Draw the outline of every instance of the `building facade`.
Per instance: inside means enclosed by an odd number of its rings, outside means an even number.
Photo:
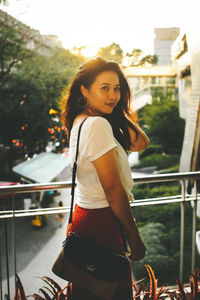
[[[134,111],[136,111],[144,106],[144,105],[152,103],[152,93],[155,88],[161,88],[165,93],[169,90],[174,92],[176,95],[178,83],[177,80],[176,68],[172,65],[171,51],[171,47],[174,42],[177,38],[179,34],[179,28],[155,28],[154,51],[154,55],[156,55],[158,59],[156,65],[152,65],[143,67],[130,67],[125,69],[125,73],[132,91],[131,108]]]
[[[172,63],[171,52],[171,48],[173,43],[177,38],[179,35],[179,28],[175,28],[177,27],[173,28],[155,28],[154,31],[155,36],[154,41],[154,53],[158,58],[157,65],[171,65]]]
[[[62,47],[62,45],[57,36],[53,35],[41,35],[39,31],[31,28],[18,20],[5,12],[2,10],[0,10],[0,20],[1,26],[6,26],[16,30],[16,31],[21,39],[22,37],[24,41],[27,49],[31,51],[35,51],[39,54],[45,56],[51,56],[52,54],[52,50]]]
[[[200,23],[199,18],[193,17],[193,21],[189,26],[182,30],[179,36],[172,46],[172,57],[174,61],[174,66],[177,70],[179,103],[180,116],[185,120],[185,130],[182,150],[180,162],[180,171],[183,172],[200,170]]]
[[[128,82],[132,92],[131,105],[131,110],[136,111],[142,107],[147,104],[151,104],[152,100],[152,94],[155,88],[159,88],[163,90],[166,94],[169,91],[174,91],[174,96],[177,90],[177,86],[176,69],[172,66],[166,65],[164,66],[139,67],[126,68],[125,72]]]

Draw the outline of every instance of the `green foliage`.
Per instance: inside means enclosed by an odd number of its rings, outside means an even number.
[[[67,77],[50,58],[40,56],[36,54],[33,57],[20,64],[16,72],[11,74],[7,80],[7,84],[0,87],[1,102],[0,107],[0,113],[1,143],[8,146],[12,146],[12,140],[17,139],[24,144],[23,145],[24,150],[31,155],[37,147],[42,151],[45,147],[49,138],[48,127],[52,127],[53,123],[49,115],[49,110],[51,107],[55,108],[61,92],[64,88],[67,82]],[[6,131],[1,129],[6,127]]]
[[[100,56],[107,60],[113,60],[118,63],[120,64],[122,63],[123,55],[123,51],[119,45],[115,43],[112,43],[112,44],[106,47],[101,47],[97,54],[97,56]]]
[[[146,125],[148,129],[147,128],[147,132],[150,138],[152,144],[161,145],[163,146],[163,151],[167,154],[180,154],[182,148],[182,144],[184,131],[184,121],[179,117],[178,102],[173,100],[173,92],[165,93],[157,89],[154,91],[152,105],[148,104],[139,111],[139,116]]]
[[[155,154],[161,154],[163,153],[163,149],[162,145],[151,145],[151,143],[148,147],[139,153],[139,158],[142,159],[150,155]]]
[[[164,197],[176,195],[180,193],[180,186],[176,185],[168,184],[170,185],[157,185],[157,186],[149,184],[150,185],[144,185],[140,186],[136,185],[133,187],[132,192],[134,196],[135,199],[146,199],[160,197]]]
[[[175,154],[170,154],[172,155],[167,154],[163,155],[164,154],[160,154],[154,153],[154,154],[147,156],[146,156],[141,160],[139,164],[135,165],[134,168],[141,168],[145,167],[156,166],[158,170],[165,169],[167,169],[170,165],[170,167],[175,166],[179,163],[179,155]]]
[[[168,204],[165,204],[136,207],[133,208],[133,214],[136,218],[139,229],[143,231],[143,227],[148,225],[150,223],[159,223],[163,225],[162,238],[160,242],[165,249],[167,249],[167,253],[165,259],[169,259],[169,265],[167,261],[165,266],[169,266],[166,275],[163,275],[159,278],[163,278],[164,282],[172,283],[173,274],[178,274],[179,267],[180,236],[180,221],[181,217],[180,204],[178,203],[172,203]],[[133,190],[134,196],[135,194],[135,199],[163,197],[171,196],[180,194],[180,186],[169,183],[165,186],[159,186],[153,187],[153,183],[148,186],[144,185],[135,186]],[[187,275],[190,270],[191,265],[191,261],[192,221],[192,209],[190,203],[185,203],[185,227],[184,262],[184,281],[187,280]],[[144,273],[144,265],[138,263],[137,269],[140,274]],[[148,258],[151,259],[151,265],[154,266],[154,258],[156,264],[156,259],[152,255]],[[200,224],[197,224],[197,230],[200,230]],[[155,256],[159,258],[160,253],[159,251]],[[160,270],[165,270],[164,267],[160,267]],[[148,237],[153,237],[150,233]],[[160,265],[155,265],[155,269]],[[137,270],[134,274],[138,275]]]
[[[161,174],[172,173],[178,173],[179,171],[179,164],[172,166],[167,167],[169,168],[159,170],[158,169],[157,174]]]
[[[69,51],[62,48],[51,50],[51,56],[43,56],[37,53],[39,50],[38,48],[32,51],[27,50],[24,40],[28,32],[20,31],[19,25],[11,24],[5,19],[1,25],[2,29],[0,37],[0,49],[1,53],[0,60],[1,65],[0,74],[0,143],[9,148],[9,168],[11,168],[17,158],[22,160],[25,154],[32,156],[35,152],[38,153],[44,150],[48,142],[59,137],[62,142],[64,134],[63,130],[53,136],[47,130],[57,125],[61,127],[61,124],[55,119],[56,115],[48,115],[51,108],[58,111],[57,103],[63,90],[70,82],[75,71],[79,64],[83,62],[83,58],[73,54]],[[20,145],[18,148],[11,142],[16,139]]]
[[[140,49],[133,49],[131,53],[127,53],[126,55],[129,59],[129,67],[139,67],[149,65],[156,64],[158,59],[156,55],[144,55],[143,51]]]
[[[19,26],[15,21],[11,21],[14,23],[8,25],[8,18],[5,14],[5,18],[0,20],[0,29],[1,27],[0,39],[0,82],[6,78],[11,71],[13,67],[20,63],[25,59],[31,57],[32,53],[28,50],[25,47],[25,43],[24,38],[26,34],[26,32],[24,32],[21,36],[17,33],[17,29],[20,30]]]
[[[166,246],[164,245],[165,227],[162,223],[149,223],[144,226],[140,228],[140,232],[141,236],[145,243],[147,249],[145,257],[141,261],[133,263],[133,267],[134,273],[137,277],[137,279],[144,277],[144,265],[149,263],[154,270],[158,274],[159,279],[162,283],[167,281],[168,277],[168,272],[174,263],[173,259],[169,257],[168,250]]]

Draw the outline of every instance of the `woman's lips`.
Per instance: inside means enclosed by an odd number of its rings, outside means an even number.
[[[104,104],[110,107],[115,107],[115,103],[106,103]]]

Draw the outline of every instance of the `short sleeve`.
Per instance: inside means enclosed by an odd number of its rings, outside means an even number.
[[[115,141],[111,125],[110,124],[107,120],[102,117],[93,117],[93,119],[90,125],[88,130],[87,147],[87,154],[89,161],[93,161],[97,159],[107,152],[116,147],[117,145]]]

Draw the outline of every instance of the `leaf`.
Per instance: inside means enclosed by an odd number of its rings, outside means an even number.
[[[51,300],[51,298],[48,294],[44,289],[40,288],[39,291],[44,295],[46,300]]]
[[[198,284],[199,278],[199,270],[197,269],[195,269],[194,273],[190,276],[190,280],[189,280],[190,282],[191,292],[193,299],[198,299],[198,296],[200,296]]]
[[[157,283],[157,279],[156,281],[154,273],[152,269],[149,265],[146,264],[145,266],[147,269],[150,279],[150,299],[155,300],[156,300],[157,296],[156,298]]]
[[[150,297],[150,293],[149,292],[145,292],[143,300],[147,300],[152,299],[148,297]]]
[[[16,283],[16,285],[15,298],[13,299],[18,300],[27,300],[27,297],[24,290],[23,286],[19,277],[17,273],[16,275],[16,279],[17,277]]]
[[[194,277],[195,276],[191,275],[189,281],[190,286],[191,290],[191,294],[194,298],[195,292],[195,282]]]
[[[163,287],[162,285],[158,291],[156,298],[157,299],[159,299],[159,296],[165,291],[166,292],[167,292],[166,288],[164,291],[164,285]]]
[[[139,295],[141,294],[139,293],[141,293],[143,289],[143,285],[140,285],[138,290],[136,294]]]
[[[34,293],[35,294],[31,295],[32,298],[33,296],[35,300],[44,300],[46,299],[42,297],[38,294]]]
[[[64,290],[67,289],[68,286],[64,287],[58,294],[58,296],[57,300],[64,300],[65,298],[64,294],[63,293]]]
[[[137,284],[145,280],[143,279],[145,278],[141,279],[135,282],[132,280],[132,286],[135,290],[137,294],[141,289],[142,291],[143,285],[144,284],[140,284],[138,288],[137,285]]]
[[[66,292],[67,300],[72,300],[72,285],[69,281],[67,285],[68,286],[66,286],[60,291],[58,295],[58,299],[57,300],[65,299],[65,297],[63,293],[66,288]]]
[[[60,286],[56,281],[49,277],[45,276],[39,277],[41,276],[37,277],[40,278],[45,282],[50,285],[50,286],[53,290],[56,295],[58,291],[59,292],[61,291],[61,287]]]
[[[51,289],[45,286],[42,288],[47,289],[54,297],[55,293],[53,292],[51,291],[53,290],[49,290]]]
[[[178,289],[181,295],[183,300],[186,300],[186,295],[184,290],[183,285],[179,278],[176,277],[176,281],[178,286]]]
[[[67,289],[67,298],[68,300],[72,300],[72,283],[70,282],[68,282]]]

